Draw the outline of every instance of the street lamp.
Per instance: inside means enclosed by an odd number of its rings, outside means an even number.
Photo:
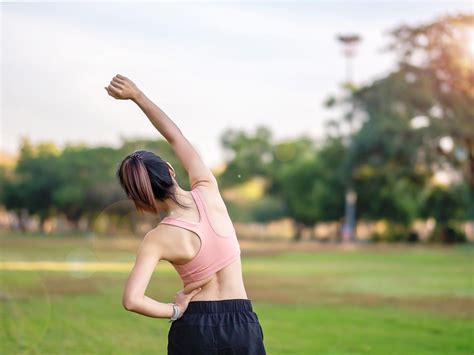
[[[342,231],[343,239],[351,241],[355,240],[355,233],[356,217],[355,219],[357,195],[353,187],[352,175],[352,165],[349,173],[349,177],[346,189],[345,200],[345,214],[344,223]],[[337,35],[337,40],[343,45],[343,54],[346,59],[346,84],[349,88],[352,87],[353,75],[353,59],[356,53],[356,47],[360,42],[362,38],[357,34],[351,33],[353,34],[343,34]],[[350,110],[349,135],[350,140],[354,132],[353,131],[353,113],[354,109],[351,104]],[[352,139],[349,142],[349,148],[352,144]]]
[[[360,42],[362,38],[356,34],[346,34],[342,35],[337,35],[337,39],[343,46],[343,54],[346,59],[346,81],[348,84],[352,83],[353,77],[352,79],[353,71],[352,60],[356,53],[356,47]]]

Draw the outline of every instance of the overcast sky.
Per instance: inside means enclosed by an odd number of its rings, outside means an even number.
[[[120,73],[130,78],[158,105],[172,118],[210,166],[217,164],[223,157],[218,138],[226,127],[233,127],[253,131],[259,123],[271,127],[276,140],[308,134],[316,138],[323,134],[323,122],[332,115],[321,106],[328,94],[336,93],[345,75],[344,62],[339,44],[335,40],[336,33],[357,32],[363,37],[355,62],[354,80],[358,83],[367,82],[382,75],[395,66],[393,55],[380,53],[387,39],[386,31],[401,23],[415,24],[430,21],[441,15],[473,11],[471,3],[433,0],[420,2],[406,1],[381,1],[277,2],[113,3],[1,3],[1,121],[0,150],[16,154],[21,136],[28,135],[35,143],[45,140],[52,141],[62,147],[65,142],[117,145],[121,137],[162,137],[141,112],[131,101],[118,101],[108,96],[104,88],[115,74]]]

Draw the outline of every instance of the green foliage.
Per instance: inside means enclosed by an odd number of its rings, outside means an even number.
[[[448,224],[441,224],[437,226],[429,238],[429,242],[439,242],[447,244],[458,243],[464,243],[467,241],[466,236],[459,227],[453,223]]]
[[[414,26],[402,25],[391,32],[392,41],[388,47],[398,53],[399,63],[399,73],[407,78],[406,89],[406,96],[411,97],[408,104],[420,113],[430,118],[430,122],[442,127],[444,135],[451,137],[454,141],[454,149],[450,152],[440,152],[451,164],[460,166],[470,186],[471,191],[474,191],[474,123],[473,119],[474,113],[474,68],[472,54],[470,48],[472,41],[471,33],[474,20],[474,15],[470,14],[453,15],[443,16],[429,23]]]
[[[324,221],[338,219],[343,211],[343,178],[339,162],[344,159],[345,149],[339,140],[326,140],[319,148],[305,149],[303,154],[297,155],[292,160],[274,164],[272,183],[270,191],[274,192],[285,201],[289,216],[304,224],[313,224],[319,221]],[[302,142],[294,141],[293,143],[296,147],[301,146]]]
[[[425,218],[433,217],[439,224],[446,224],[454,220],[467,220],[467,211],[469,211],[468,200],[466,197],[468,197],[470,192],[465,184],[458,184],[451,186],[442,186],[438,185],[428,188],[424,191],[422,200],[421,202],[420,215]]]
[[[419,241],[419,237],[417,233],[409,229],[405,224],[401,223],[394,223],[386,220],[387,225],[387,229],[383,232],[375,232],[370,236],[370,240],[374,242],[378,242],[382,241],[387,242],[408,242],[413,243]]]
[[[250,212],[254,220],[260,222],[267,222],[281,218],[287,216],[288,214],[287,208],[284,202],[279,198],[275,196],[269,195],[265,195],[264,197],[253,203]]]
[[[109,147],[89,147],[82,145],[66,145],[62,151],[50,143],[44,143],[34,146],[28,139],[24,138],[20,150],[20,156],[12,173],[8,175],[2,171],[0,177],[3,181],[0,190],[0,196],[6,208],[14,210],[26,209],[30,214],[37,215],[42,219],[62,213],[72,222],[77,223],[81,217],[86,216],[91,221],[117,201],[127,199],[119,185],[115,175],[121,161],[129,153],[137,149],[145,149],[153,151],[174,166],[177,173],[177,179],[185,186],[190,186],[186,173],[180,164],[176,162],[171,148],[166,141],[132,140],[125,140],[120,148],[116,149]],[[124,211],[117,211],[111,213],[120,213]]]
[[[272,141],[271,143],[272,134],[269,128],[262,126],[258,126],[253,135],[240,130],[228,129],[221,135],[221,142],[226,158],[226,168],[220,177],[220,182],[223,187],[229,186],[246,181],[255,176],[268,176],[271,162],[273,160],[272,151]]]
[[[436,228],[430,236],[429,240],[435,242],[451,243],[460,242],[466,242],[466,237],[459,226],[459,222],[469,219],[469,214],[472,209],[472,205],[473,201],[470,197],[470,192],[466,184],[459,184],[451,186],[441,186],[437,185],[427,189],[424,193],[421,203],[420,213],[423,218],[434,218],[436,222]]]
[[[392,31],[389,48],[398,54],[399,65],[390,73],[384,77],[360,88],[355,87],[345,88],[345,94],[340,98],[330,97],[326,102],[327,107],[341,107],[347,111],[341,118],[327,122],[335,136],[348,144],[348,152],[343,163],[346,184],[354,184],[358,196],[357,207],[358,216],[367,219],[385,219],[406,225],[422,214],[439,217],[441,222],[454,218],[473,218],[474,171],[474,123],[473,119],[474,93],[472,86],[474,75],[472,60],[465,47],[468,42],[467,32],[472,26],[474,16],[443,16],[432,23],[413,26],[402,25]],[[427,201],[426,192],[430,188],[435,172],[446,169],[463,174],[470,191],[454,192],[455,196],[431,196],[431,202]],[[443,147],[440,143],[442,139],[450,139],[454,142],[452,150]],[[350,127],[357,128],[349,138],[345,134],[348,123]],[[414,125],[416,119],[424,121],[425,125]],[[442,209],[443,201],[450,207]],[[397,239],[397,236],[388,236],[387,239]]]
[[[0,166],[0,201],[4,201],[5,199],[6,189],[6,185],[8,181],[8,170],[6,167],[2,166]]]
[[[57,174],[57,164],[58,150],[55,146],[48,143],[43,143],[33,149],[28,139],[23,140],[24,145],[20,151],[24,154],[19,157],[14,173],[5,183],[5,190],[3,196],[3,201],[6,208],[17,210],[21,208],[26,208],[30,213],[38,215],[42,220],[51,215],[53,203],[52,194],[59,184],[59,178]]]
[[[253,136],[243,132],[229,131],[223,135],[223,142],[228,154],[231,158],[224,173],[220,175],[220,183],[224,186],[245,180],[250,176],[264,176],[270,181],[266,197],[255,203],[253,207],[244,212],[238,212],[234,206],[230,207],[229,212],[234,218],[238,216],[246,220],[253,220],[264,221],[285,216],[293,217],[296,221],[306,224],[313,224],[319,220],[332,220],[340,217],[343,206],[343,176],[339,162],[344,159],[345,149],[339,140],[326,140],[317,148],[313,140],[305,136],[297,139],[284,141],[274,144],[270,141],[271,131],[267,128],[259,127]]]

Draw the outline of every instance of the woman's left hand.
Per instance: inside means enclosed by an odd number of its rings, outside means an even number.
[[[183,315],[187,308],[189,303],[194,296],[203,289],[200,287],[195,289],[188,293],[184,293],[184,290],[181,290],[176,293],[174,304],[175,302],[179,307],[181,311],[181,313],[179,319]]]

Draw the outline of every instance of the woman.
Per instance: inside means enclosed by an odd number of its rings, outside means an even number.
[[[242,277],[239,243],[215,178],[209,168],[205,165],[197,152],[170,118],[158,107],[127,77],[117,74],[105,89],[112,98],[134,101],[160,133],[167,139],[189,176],[191,191],[183,190],[176,181],[176,173],[173,166],[150,151],[138,150],[124,158],[116,173],[121,185],[138,210],[151,212],[158,215],[160,211],[166,211],[166,215],[157,226],[146,234],[140,244],[134,266],[128,278],[123,295],[123,305],[125,309],[151,317],[170,318],[171,325],[168,335],[168,354],[256,354],[266,354],[263,342],[263,331],[246,292]],[[173,303],[162,303],[147,297],[145,292],[155,267],[162,258],[171,263],[183,281],[183,289],[177,292]]]

